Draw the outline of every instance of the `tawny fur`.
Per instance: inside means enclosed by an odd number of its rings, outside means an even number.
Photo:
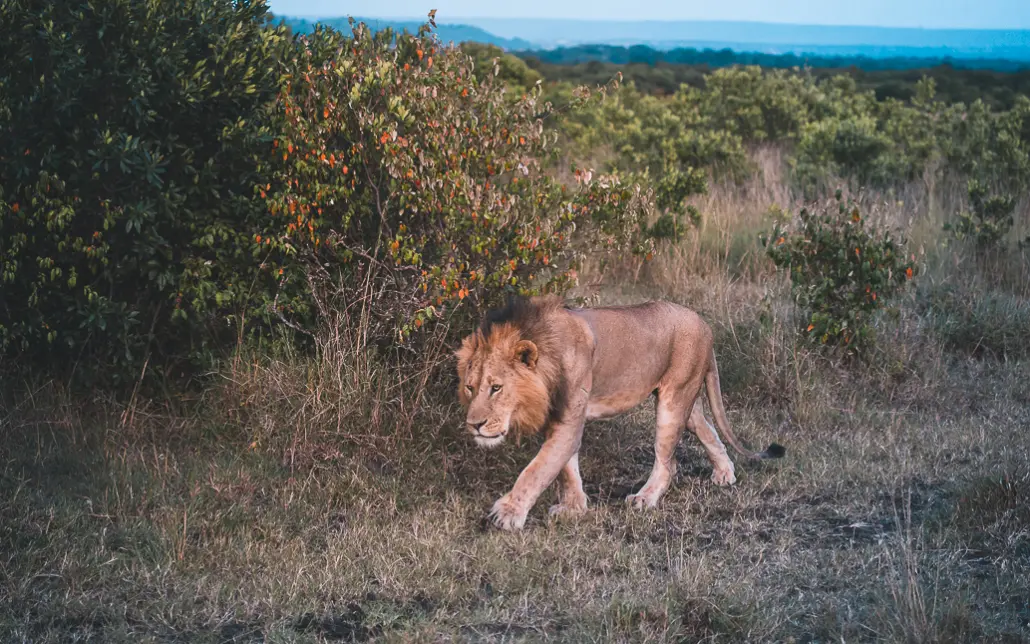
[[[515,299],[508,307],[490,313],[476,332],[466,338],[456,353],[459,382],[458,396],[466,411],[466,422],[478,445],[495,448],[511,432],[516,438],[546,429],[547,438],[536,456],[522,472],[511,491],[496,502],[491,513],[496,524],[505,529],[522,529],[528,512],[544,489],[560,476],[559,503],[550,509],[552,514],[583,512],[588,504],[578,469],[578,453],[586,420],[615,416],[630,410],[652,395],[657,397],[656,463],[644,488],[627,499],[638,507],[654,507],[669,488],[676,471],[675,447],[684,428],[688,428],[699,437],[714,467],[712,480],[721,486],[735,483],[734,467],[715,429],[704,416],[699,396],[702,388],[706,389],[716,426],[740,454],[753,460],[782,457],[785,450],[774,443],[760,454],[740,446],[729,425],[722,403],[711,329],[695,312],[672,303],[654,302],[635,306],[569,309],[555,296]]]

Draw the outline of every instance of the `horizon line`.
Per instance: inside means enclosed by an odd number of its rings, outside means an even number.
[[[783,27],[857,29],[869,29],[899,31],[947,32],[996,32],[1007,33],[1030,32],[1030,26],[1013,28],[997,27],[940,27],[851,24],[803,23],[753,20],[713,19],[696,19],[686,18],[664,19],[623,20],[611,18],[527,17],[515,17],[462,16],[436,20],[437,26],[475,26],[463,21],[530,21],[553,22],[604,23],[630,25],[683,23],[698,24],[720,24],[765,25]],[[350,18],[387,21],[428,23],[428,16],[419,17],[359,15],[346,13],[337,15],[309,15],[278,13],[272,11],[273,15],[308,20],[320,20]]]

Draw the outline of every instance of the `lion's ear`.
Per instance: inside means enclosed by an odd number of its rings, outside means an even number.
[[[515,359],[522,362],[532,369],[536,366],[538,358],[538,349],[536,344],[528,340],[521,340],[515,344],[513,352]]]

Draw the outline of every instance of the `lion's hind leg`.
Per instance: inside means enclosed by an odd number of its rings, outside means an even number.
[[[704,417],[700,395],[695,402],[687,424],[689,429],[696,435],[702,444],[714,468],[712,479],[715,484],[723,486],[731,485],[736,482],[734,466],[728,455],[726,450],[715,429]]]
[[[563,468],[559,476],[558,503],[552,506],[548,511],[551,516],[576,514],[584,512],[587,508],[587,498],[583,489],[579,468],[577,451],[569,460]]]
[[[657,406],[657,427],[655,441],[655,462],[651,473],[647,481],[640,491],[627,497],[627,501],[637,508],[654,508],[669,488],[677,470],[677,464],[675,458],[675,449],[681,437],[689,407],[681,400],[659,394]]]

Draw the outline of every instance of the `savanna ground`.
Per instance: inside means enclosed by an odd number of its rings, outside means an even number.
[[[696,439],[687,435],[676,453],[681,471],[657,511],[633,512],[623,498],[643,484],[652,465],[653,407],[587,428],[580,460],[591,510],[579,519],[551,521],[546,514],[553,490],[536,503],[525,532],[510,535],[487,527],[484,514],[533,455],[539,439],[484,453],[467,440],[450,382],[418,372],[405,379],[383,371],[341,338],[325,344],[317,362],[290,354],[236,358],[195,399],[80,400],[52,382],[6,383],[0,397],[0,640],[7,642],[122,641],[186,642],[455,641],[658,641],[907,642],[1030,641],[1030,347],[1030,275],[1025,254],[980,259],[943,241],[941,222],[955,207],[962,187],[916,185],[903,194],[863,196],[871,215],[906,230],[925,270],[918,281],[877,323],[878,345],[866,362],[847,366],[798,341],[787,284],[764,257],[757,234],[768,227],[768,204],[792,208],[795,200],[778,177],[779,157],[767,150],[758,157],[766,177],[698,199],[707,224],[647,266],[623,265],[595,281],[587,270],[577,293],[607,304],[666,298],[698,309],[715,329],[726,404],[736,435],[755,449],[777,440],[788,448],[786,459],[759,465],[737,464],[738,485],[726,490],[710,483],[711,468]]]

